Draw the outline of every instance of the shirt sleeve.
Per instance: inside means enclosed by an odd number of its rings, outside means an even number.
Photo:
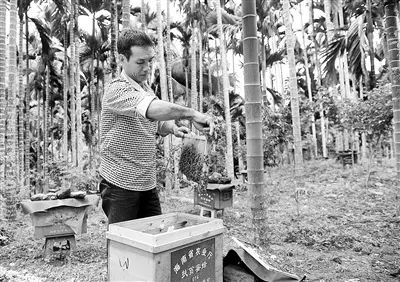
[[[113,81],[108,87],[104,96],[103,103],[103,107],[117,114],[129,116],[134,116],[138,114],[146,118],[146,113],[149,106],[152,101],[158,97],[152,95],[148,95],[144,92],[139,91],[130,86],[129,84],[123,81]]]

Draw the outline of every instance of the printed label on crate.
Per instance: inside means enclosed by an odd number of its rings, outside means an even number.
[[[206,241],[201,242],[173,252],[171,252],[171,281],[198,282],[210,282],[215,281],[215,239],[213,238]]]
[[[199,190],[197,193],[198,197],[198,200],[199,204],[205,207],[212,208],[214,208],[214,197],[212,193],[205,190],[203,191]]]

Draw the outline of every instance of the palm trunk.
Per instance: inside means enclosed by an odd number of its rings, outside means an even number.
[[[174,102],[173,92],[172,83],[172,61],[171,40],[170,19],[170,1],[167,1],[166,24],[167,24],[166,28],[167,32],[166,41],[166,52],[167,64],[166,62],[167,68],[167,74],[168,94],[169,100],[170,102]]]
[[[398,35],[398,30],[396,18],[396,9],[395,9],[397,1],[393,0],[385,0],[384,5],[386,20],[385,24],[387,37],[388,49],[389,58],[388,59],[391,72],[391,84],[393,101],[394,129],[394,148],[396,159],[396,167],[397,177],[400,178],[400,110],[400,66],[398,58],[399,58]]]
[[[141,27],[142,31],[145,31],[146,29],[145,11],[145,1],[143,0],[141,0],[141,15],[140,13]]]
[[[167,1],[166,21],[167,27],[166,25],[167,34],[166,47],[167,69],[167,79],[168,91],[169,101],[174,102],[172,83],[172,67],[171,69],[172,63],[171,39],[170,22],[170,1]],[[180,154],[177,149],[179,145],[180,139],[172,135],[171,142],[172,148],[174,148],[173,163],[172,168],[173,166],[173,186],[176,192],[180,188],[179,181],[178,173],[179,169],[179,158]]]
[[[370,64],[371,68],[370,75],[370,83],[369,88],[370,90],[374,88],[375,88],[376,81],[375,74],[375,65],[374,63],[375,55],[373,43],[373,31],[374,31],[372,19],[372,9],[371,0],[367,0],[367,7],[366,11],[367,23],[367,34],[369,49]]]
[[[322,150],[323,158],[327,158],[328,157],[327,152],[326,139],[325,120],[323,106],[321,99],[321,95],[320,90],[322,85],[321,70],[320,61],[318,57],[319,51],[318,44],[316,40],[316,36],[314,30],[314,19],[313,0],[311,0],[310,11],[310,19],[311,35],[314,46],[314,58],[316,70],[318,95],[319,100],[320,116],[321,132],[322,146]],[[328,24],[331,21],[327,21],[328,29],[328,33],[331,27]],[[327,18],[331,19],[330,18],[330,14],[328,14]]]
[[[310,75],[309,65],[307,52],[306,43],[306,38],[305,31],[306,30],[302,29],[302,36],[304,44],[304,60],[306,75],[307,84],[307,88],[309,95],[309,100],[312,105],[313,102],[312,87],[312,83]],[[314,112],[310,115],[311,124],[312,144],[313,156],[315,159],[318,155],[317,138],[316,132],[316,128]],[[303,28],[303,22],[302,11],[300,8],[300,13],[301,25]],[[312,1],[310,1],[309,6],[310,4],[312,9]]]
[[[286,45],[288,57],[289,69],[289,78],[290,82],[289,85],[291,96],[291,103],[292,121],[294,141],[295,169],[297,171],[301,171],[303,162],[301,135],[300,115],[299,110],[299,102],[297,85],[296,68],[294,49],[295,41],[290,16],[289,5],[289,0],[285,0],[283,3],[283,11],[284,21],[286,29],[285,33],[286,35]]]
[[[189,107],[191,106],[190,99],[189,87],[188,83],[189,85],[189,80],[188,67],[183,68],[185,69],[185,104],[188,108]]]
[[[95,117],[96,102],[97,102],[95,93],[98,95],[98,91],[95,92],[94,86],[94,76],[95,78],[94,69],[94,63],[96,50],[92,47],[92,53],[90,69],[90,82],[89,86],[90,100],[90,112],[91,128],[97,128],[97,121]],[[89,167],[92,168],[93,151],[93,141],[92,143],[93,138],[89,139],[91,140],[90,144],[88,144],[89,148]],[[96,16],[96,11],[93,11],[92,24],[92,37],[94,41],[96,36],[95,27]]]
[[[242,0],[243,43],[244,63],[244,86],[246,106],[246,128],[247,150],[247,163],[248,185],[251,197],[252,224],[255,236],[255,241],[261,243],[265,241],[263,237],[266,233],[266,217],[264,183],[263,149],[262,126],[262,97],[260,91],[260,79],[259,70],[257,29],[256,25],[257,19],[255,1],[250,1]]]
[[[203,46],[202,39],[203,33],[202,35],[201,31],[199,27],[198,39],[199,51],[199,62],[198,60],[199,66],[199,84],[198,103],[198,108],[200,112],[203,112]]]
[[[5,140],[6,129],[6,94],[5,92],[6,88],[5,84],[6,68],[6,60],[5,62],[6,54],[6,42],[5,44],[6,36],[6,1],[0,1],[0,195],[5,195],[5,171],[6,149],[5,145],[6,139]],[[5,207],[3,207],[3,203],[0,203],[0,214],[2,219],[3,211],[5,211]]]
[[[16,191],[18,183],[15,163],[16,163],[15,147],[16,141],[16,123],[15,125],[16,118],[15,103],[16,93],[13,86],[16,85],[17,66],[16,51],[17,19],[17,0],[11,0],[9,8],[10,10],[10,23],[9,42],[8,46],[9,50],[9,74],[8,87],[7,112],[6,135],[5,173],[5,196],[4,194],[6,209],[4,217],[9,220],[16,220],[16,208],[15,204],[16,200]]]
[[[130,1],[128,0],[122,0],[122,26],[125,30],[125,28],[129,28],[130,24]]]
[[[68,61],[67,46],[68,38],[67,17],[65,17],[64,22],[64,53],[63,76],[63,107],[64,111],[63,128],[63,134],[62,153],[66,168],[68,165],[68,88],[69,90],[68,81]]]
[[[23,186],[25,182],[24,157],[24,123],[25,119],[24,114],[24,95],[25,91],[23,83],[23,33],[23,14],[19,14],[19,36],[18,51],[19,49],[18,56],[18,76],[19,80],[18,85],[19,85],[18,96],[19,103],[18,120],[18,125],[16,129],[18,132],[18,165],[19,169],[18,173],[19,179],[19,183]],[[20,189],[20,185],[17,186],[17,193]]]
[[[262,73],[261,78],[262,76],[262,81],[263,89],[265,97],[263,97],[263,102],[269,101],[271,110],[275,110],[275,103],[274,98],[270,94],[268,90],[268,88],[272,88],[271,72],[269,67],[266,66],[266,56],[265,47],[266,49],[265,42],[265,35],[261,33],[261,44],[262,48],[261,57],[262,69]]]
[[[230,111],[230,105],[228,87],[229,89],[229,83],[227,69],[227,64],[225,40],[223,31],[222,26],[222,14],[219,0],[216,0],[217,23],[220,42],[221,61],[223,89],[224,105],[225,116],[226,128],[226,144],[227,148],[226,155],[226,169],[228,177],[234,180],[233,150],[232,137],[232,127]]]
[[[238,118],[237,120],[234,124],[236,130],[237,144],[237,149],[238,155],[237,153],[238,163],[238,170],[239,172],[243,170],[244,170],[244,164],[242,156],[242,149],[240,135],[240,123]],[[235,57],[233,52],[232,59],[232,71],[235,75],[236,74],[235,69]],[[234,93],[236,93],[236,84],[233,85],[234,89]]]
[[[76,76],[80,74],[75,73],[77,69],[76,66],[76,57],[75,50],[76,52],[75,44],[76,40],[75,39],[75,7],[76,9],[75,0],[71,0],[71,6],[70,29],[70,50],[71,54],[70,56],[71,60],[70,69],[70,93],[71,99],[70,97],[71,112],[70,116],[71,120],[71,157],[72,167],[76,167],[77,162],[76,153],[77,142],[76,129],[76,84],[75,86],[76,80]]]
[[[36,148],[36,155],[37,153],[36,160],[36,171],[38,176],[40,175],[41,171],[41,162],[40,153],[41,149],[40,145],[41,141],[41,117],[40,112],[41,107],[40,102],[40,91],[37,89],[35,89],[37,102],[37,114],[36,129],[37,133]],[[36,192],[42,192],[42,187],[40,182],[41,178],[39,178],[39,181],[36,181]]]
[[[77,144],[77,161],[76,166],[81,169],[83,157],[83,143],[82,120],[82,96],[80,82],[80,41],[79,36],[75,36],[75,61],[76,67],[75,65],[76,81],[76,132]],[[76,1],[75,4],[76,5],[75,10],[75,18],[74,16],[75,24],[75,35],[79,34],[78,20],[79,12],[78,14],[79,8],[79,1]]]
[[[49,62],[47,62],[46,71],[45,69],[46,74],[45,87],[45,94],[43,99],[44,104],[43,117],[43,178],[44,182],[43,193],[47,193],[49,188],[48,169],[49,165],[48,148],[48,138],[49,134],[48,130],[49,126],[48,127],[49,110],[50,88],[50,71]]]
[[[110,57],[110,62],[112,77],[113,78],[117,76],[117,72],[116,53],[117,49],[116,46],[117,36],[116,15],[116,0],[111,0],[111,6],[110,11],[111,15],[110,30],[111,35],[110,36],[111,40]]]
[[[30,149],[31,143],[30,145],[31,140],[30,135],[31,135],[30,120],[30,98],[29,79],[29,75],[26,75],[25,101],[26,105],[25,124],[25,142],[24,147],[25,153],[25,162],[24,166],[25,174],[25,185],[30,186]],[[29,68],[29,43],[28,39],[29,37],[28,20],[27,11],[25,11],[25,39],[26,61],[26,70],[30,69]]]
[[[159,51],[158,49],[159,60],[160,82],[161,97],[163,101],[168,101],[168,94],[167,77],[164,56],[163,31],[163,21],[161,11],[161,0],[157,0],[157,20],[158,24],[157,25],[158,45]],[[169,162],[170,156],[169,157],[171,140],[170,136],[166,136],[164,139],[164,157],[166,164],[166,174],[165,172],[166,177],[165,182],[167,194],[171,191],[172,183],[171,184],[172,179],[170,161]]]
[[[354,101],[355,96],[351,94],[350,83],[350,79],[348,63],[348,59],[347,50],[345,49],[342,57],[340,58],[342,59],[343,71],[344,82],[345,90],[347,97],[348,98],[352,99]],[[345,27],[344,20],[343,9],[343,5],[342,0],[340,0],[339,3],[339,12],[338,10],[339,18],[339,26],[341,30]]]
[[[283,86],[282,69],[281,65],[278,61],[278,63],[274,63],[273,67],[275,75],[275,82],[274,89],[280,93],[283,94]],[[275,35],[270,39],[271,45],[271,52],[273,53],[277,51],[278,50],[278,46],[277,46],[279,38],[279,36]]]
[[[103,74],[101,78],[101,86],[102,84],[101,93],[98,91],[97,90],[98,96],[98,107],[97,112],[98,110],[97,117],[98,121],[97,136],[97,152],[100,152],[100,129],[101,129],[100,125],[101,117],[102,101],[102,97],[104,96],[105,86],[105,76],[104,71]],[[101,67],[103,71],[105,69],[105,62],[103,59],[101,62]],[[97,86],[98,89],[99,85],[99,83]],[[99,58],[96,59],[99,60]]]
[[[213,89],[212,82],[212,72],[211,65],[212,67],[212,62],[210,54],[211,52],[209,44],[209,40],[207,43],[208,53],[207,51],[208,61],[208,80],[209,88],[208,95],[211,96],[212,94]],[[207,37],[208,39],[208,34]]]
[[[196,110],[198,109],[197,103],[198,105],[197,96],[197,62],[196,64],[197,57],[196,52],[197,54],[197,42],[196,38],[197,34],[197,22],[193,18],[192,23],[191,45],[191,68],[190,66],[191,73],[191,93],[190,97],[191,101],[191,108],[192,108]],[[191,0],[191,13],[194,13],[194,10],[195,0]]]

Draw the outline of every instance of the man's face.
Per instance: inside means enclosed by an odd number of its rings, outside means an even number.
[[[154,48],[150,46],[140,47],[142,46],[132,46],[131,49],[131,55],[129,59],[122,55],[121,56],[123,69],[128,76],[134,80],[139,83],[146,81],[149,74],[151,70],[154,57]]]

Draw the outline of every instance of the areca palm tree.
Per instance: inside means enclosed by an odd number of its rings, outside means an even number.
[[[75,1],[74,16],[75,25],[74,26],[75,28],[73,32],[75,41],[75,57],[76,89],[75,87],[76,95],[76,121],[77,155],[77,162],[76,166],[81,168],[83,157],[83,151],[82,144],[83,140],[82,127],[82,100],[81,83],[80,54],[80,41],[78,21],[79,11],[79,1]]]
[[[122,27],[124,28],[128,28],[130,25],[130,1],[128,0],[121,0],[122,2]]]
[[[321,67],[318,55],[319,53],[319,47],[318,43],[316,39],[316,35],[314,31],[314,14],[313,1],[311,0],[310,3],[310,18],[311,36],[314,47],[314,62],[316,70],[316,80],[317,84],[318,98],[321,100],[321,95],[320,90],[322,86],[322,78]],[[328,158],[326,139],[325,120],[323,106],[321,101],[319,101],[320,119],[321,128],[322,150],[322,154],[324,158]]]
[[[232,179],[234,178],[233,155],[232,132],[232,126],[230,113],[230,109],[229,94],[228,89],[229,85],[227,69],[227,61],[226,54],[225,39],[222,27],[222,19],[220,1],[216,0],[215,3],[217,16],[218,32],[220,41],[221,61],[222,75],[223,89],[224,105],[225,111],[226,133],[226,142],[227,146],[226,159],[226,168],[228,176]]]
[[[116,14],[117,7],[116,0],[111,0],[110,5],[111,20],[110,25],[110,38],[111,42],[110,57],[110,63],[112,75],[112,78],[116,77],[117,73],[117,64],[116,59],[117,45],[118,21],[116,18],[117,12]]]
[[[160,79],[161,96],[163,100],[168,101],[168,94],[167,77],[164,56],[163,27],[163,22],[161,10],[161,0],[157,0],[157,16],[158,26],[157,30],[158,40],[158,55]],[[171,139],[169,135],[164,138],[164,158],[167,159],[169,158]],[[168,163],[165,182],[167,191],[171,190],[172,185],[171,183],[172,179],[170,171],[171,171],[171,166],[169,162]]]
[[[292,124],[293,127],[294,145],[295,165],[296,171],[300,171],[302,169],[303,157],[302,152],[301,131],[298,93],[295,61],[294,46],[294,36],[292,28],[291,17],[289,9],[290,7],[289,0],[284,0],[283,5],[283,11],[285,27],[286,41],[289,69],[289,78],[290,82],[289,85],[291,100]]]
[[[399,116],[400,108],[400,66],[398,58],[400,54],[398,44],[399,43],[398,36],[398,28],[397,24],[396,11],[397,1],[393,0],[384,0],[384,7],[386,19],[386,24],[385,22],[386,29],[387,41],[389,53],[389,64],[391,72],[391,81],[393,102],[394,124],[394,141],[396,160],[396,166],[397,178],[400,178],[400,136],[398,132],[400,132],[400,114]]]
[[[5,60],[6,54],[6,45],[5,41],[6,37],[6,5],[5,1],[0,1],[0,195],[4,197],[5,195],[5,167],[6,149],[5,145],[6,123],[6,94],[5,79],[6,69],[5,71],[6,64]],[[3,214],[4,208],[2,203],[0,206],[0,214]]]
[[[7,111],[6,132],[6,141],[5,164],[5,176],[6,180],[5,191],[5,197],[6,211],[5,218],[11,220],[15,220],[16,216],[16,210],[15,203],[17,186],[16,167],[16,126],[15,122],[16,118],[15,101],[16,94],[15,90],[17,71],[16,49],[17,21],[18,20],[17,13],[17,0],[10,0],[10,22],[9,45],[8,43],[9,51],[9,62],[8,95],[6,111]]]
[[[71,121],[71,158],[72,166],[75,167],[77,163],[77,143],[76,120],[76,93],[75,91],[76,87],[75,82],[76,84],[76,77],[79,73],[77,75],[76,58],[77,54],[76,53],[75,42],[76,44],[75,33],[75,26],[76,22],[75,20],[77,11],[75,11],[76,6],[75,3],[78,0],[71,0],[70,13],[70,62],[71,60],[70,69],[70,97],[71,115],[70,113]]]
[[[248,184],[251,195],[252,224],[255,231],[256,241],[262,241],[262,237],[265,233],[266,223],[265,225],[266,216],[265,212],[264,185],[263,149],[261,103],[262,99],[260,91],[260,82],[259,75],[257,34],[256,21],[256,12],[255,1],[250,1],[242,0],[243,27],[243,42],[244,64],[244,85],[246,104],[246,127],[247,149],[247,162]]]

